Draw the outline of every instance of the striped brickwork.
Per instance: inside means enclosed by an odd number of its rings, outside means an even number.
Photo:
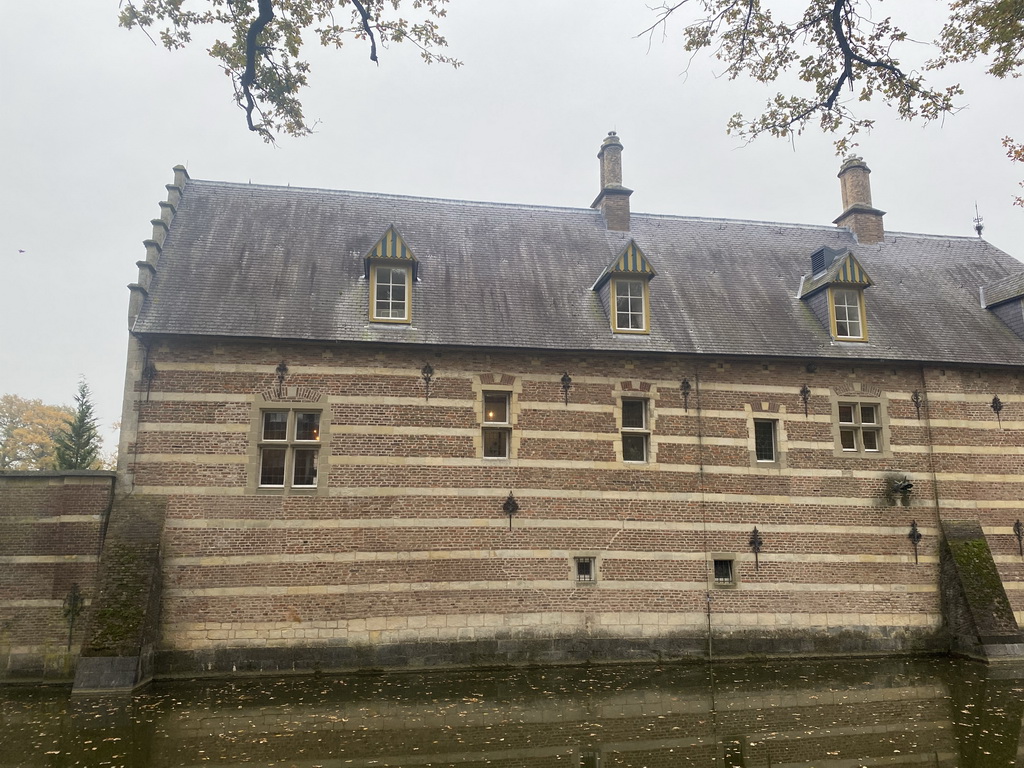
[[[1024,500],[1024,385],[1016,372],[818,361],[814,370],[793,361],[443,350],[327,345],[300,346],[166,341],[149,346],[155,377],[131,384],[127,436],[121,455],[133,493],[167,495],[161,644],[172,653],[327,645],[358,648],[523,639],[604,639],[619,648],[701,649],[709,630],[723,650],[906,650],[938,647],[942,621],[938,588],[938,514],[981,521],[1018,620],[1024,620],[1024,566],[1011,530]],[[273,404],[315,403],[325,414],[320,440],[328,459],[315,491],[260,490],[254,482],[259,460],[253,423]],[[836,403],[864,401],[880,406],[883,445],[878,453],[845,453],[838,448]],[[510,392],[510,459],[484,459],[481,432],[483,391]],[[648,463],[622,461],[622,398],[647,400]],[[754,420],[776,422],[777,461],[755,461]],[[914,481],[910,507],[889,505],[882,490],[894,472]],[[713,585],[711,561],[732,559],[737,584]],[[574,558],[595,558],[596,580],[578,582]],[[511,490],[520,507],[510,524],[501,507]],[[748,541],[756,525],[764,542],[756,564]],[[420,369],[429,360],[435,371],[427,400]],[[913,520],[922,534],[916,559],[908,534]],[[999,422],[988,404],[996,392],[1004,403]],[[573,377],[567,404],[560,380],[566,370]],[[279,390],[275,369],[287,360],[288,375]],[[919,414],[910,396],[915,390],[924,398]],[[806,416],[800,388],[810,387]]]
[[[103,520],[110,505],[114,478],[111,472],[26,472],[0,475],[0,679],[66,677],[83,638],[84,612],[79,616],[69,649],[69,622],[65,612],[65,600],[76,583],[86,606],[93,598]]]

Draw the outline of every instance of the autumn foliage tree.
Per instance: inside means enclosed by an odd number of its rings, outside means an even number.
[[[13,394],[0,395],[0,471],[31,470],[47,470],[55,468],[55,460],[53,436],[71,414],[71,409],[62,406],[48,405],[37,399],[26,399]]]

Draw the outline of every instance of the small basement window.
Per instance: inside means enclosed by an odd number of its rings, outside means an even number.
[[[718,586],[731,586],[736,584],[735,576],[734,563],[733,558],[718,558],[713,560],[713,583]]]
[[[575,578],[577,582],[592,582],[596,581],[596,566],[594,557],[574,557],[575,571]]]

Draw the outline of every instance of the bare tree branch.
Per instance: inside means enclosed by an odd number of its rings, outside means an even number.
[[[353,4],[360,14],[362,21],[362,28],[369,38],[371,46],[370,55],[370,60],[379,64],[376,51],[376,41],[375,36],[370,24],[372,18],[360,0],[352,0]]]
[[[240,84],[246,103],[244,108],[246,113],[247,124],[250,131],[259,131],[252,121],[252,114],[256,107],[256,103],[251,91],[251,87],[256,81],[256,63],[259,52],[257,41],[259,36],[274,17],[272,0],[258,0],[259,14],[250,26],[246,36],[245,48],[246,66],[240,80]]]

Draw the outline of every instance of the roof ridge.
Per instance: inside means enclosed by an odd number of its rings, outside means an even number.
[[[279,191],[311,192],[403,201],[434,202],[479,207],[560,212],[569,211],[584,213],[594,212],[590,207],[477,200],[354,190],[258,183],[247,183],[190,178],[188,184],[194,183],[223,186],[238,189],[254,188]],[[743,224],[768,227],[783,227],[802,230],[819,230],[831,232],[845,232],[845,228],[836,227],[830,223],[817,224],[779,221],[648,212],[633,212],[632,217],[639,218],[714,223]],[[946,235],[886,230],[886,239],[899,236],[944,241],[980,241],[992,247],[988,242],[976,236],[960,235]]]

